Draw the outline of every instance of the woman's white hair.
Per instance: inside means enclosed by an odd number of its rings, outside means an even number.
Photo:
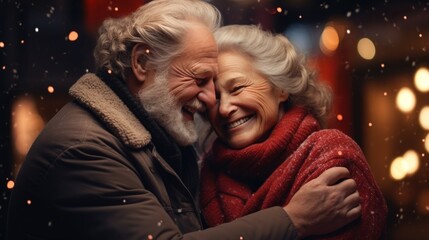
[[[213,6],[201,0],[154,0],[144,5],[128,16],[117,19],[109,19],[105,20],[99,30],[99,37],[94,51],[95,63],[97,69],[105,68],[110,70],[115,74],[119,75],[125,78],[130,68],[131,50],[138,43],[144,44],[148,47],[146,62],[147,66],[156,69],[166,69],[172,59],[177,56],[183,51],[182,46],[183,37],[187,30],[190,21],[197,21],[205,25],[214,32],[220,26],[222,21],[220,12]]]
[[[315,72],[310,70],[306,64],[304,56],[298,53],[294,47],[284,35],[271,33],[263,30],[259,27],[254,25],[230,25],[219,28],[215,33],[215,37],[218,45],[219,52],[226,51],[235,51],[248,56],[253,60],[253,64],[254,68],[268,78],[272,85],[288,93],[290,104],[303,106],[309,110],[317,119],[322,126],[324,126],[332,104],[332,96],[330,88],[322,82],[318,81]]]

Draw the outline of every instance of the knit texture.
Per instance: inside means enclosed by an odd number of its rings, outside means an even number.
[[[337,130],[321,130],[316,120],[302,108],[294,108],[287,111],[281,120],[275,127],[267,140],[239,150],[229,149],[220,140],[215,141],[211,151],[204,162],[201,175],[201,193],[200,198],[204,216],[209,226],[214,226],[272,206],[285,206],[302,185],[318,176],[324,171],[335,166],[342,166],[348,168],[352,177],[356,181],[361,200],[362,216],[357,220],[331,234],[315,237],[315,239],[380,239],[385,233],[385,226],[387,211],[386,203],[381,192],[374,179],[364,156],[358,145],[349,137]]]

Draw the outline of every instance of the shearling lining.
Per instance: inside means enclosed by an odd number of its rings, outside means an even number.
[[[95,74],[89,73],[84,75],[70,88],[69,93],[73,98],[90,109],[113,130],[114,134],[126,145],[132,148],[138,149],[148,144],[151,139],[151,135],[147,130],[113,91],[100,79]]]

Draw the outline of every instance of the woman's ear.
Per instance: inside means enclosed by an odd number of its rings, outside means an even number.
[[[131,54],[131,66],[133,73],[138,81],[143,82],[145,81],[147,77],[146,62],[147,58],[147,54],[149,54],[149,48],[144,44],[136,44],[133,48]]]
[[[278,95],[279,103],[283,103],[286,102],[289,96],[289,94],[284,90],[279,90],[280,92],[279,97]]]

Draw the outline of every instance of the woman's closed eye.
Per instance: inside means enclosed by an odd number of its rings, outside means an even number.
[[[245,86],[246,85],[237,85],[239,86],[234,86],[231,91],[231,93],[236,93],[243,89]]]

